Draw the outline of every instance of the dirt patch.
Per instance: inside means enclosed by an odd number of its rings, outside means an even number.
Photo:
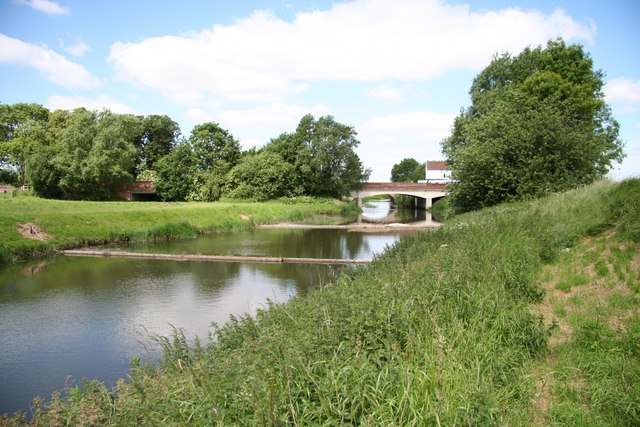
[[[244,214],[239,214],[240,218],[244,221],[249,221],[251,218],[251,216]]]
[[[28,239],[44,241],[49,239],[50,236],[42,229],[38,225],[31,223],[27,223],[18,225],[17,230],[22,236],[28,238]]]

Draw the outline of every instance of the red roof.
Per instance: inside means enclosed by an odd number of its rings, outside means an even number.
[[[446,161],[427,161],[426,165],[426,169],[429,170],[446,170],[447,166]]]

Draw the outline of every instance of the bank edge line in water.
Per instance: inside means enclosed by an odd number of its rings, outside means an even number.
[[[261,257],[257,256],[233,256],[211,255],[173,254],[139,253],[132,252],[112,251],[72,250],[66,250],[61,252],[66,256],[83,257],[104,257],[127,258],[188,261],[224,262],[247,263],[269,263],[273,264],[278,263],[301,264],[340,264],[344,265],[353,264],[367,264],[372,261],[366,260],[342,259],[310,258]]]

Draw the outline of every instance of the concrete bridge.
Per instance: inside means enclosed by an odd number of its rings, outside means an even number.
[[[417,207],[423,209],[427,209],[431,207],[433,202],[447,195],[446,184],[440,183],[390,183],[363,183],[361,189],[352,191],[350,195],[353,199],[357,200],[358,206],[362,206],[362,199],[368,197],[380,195],[388,195],[392,196],[403,195],[417,197]]]

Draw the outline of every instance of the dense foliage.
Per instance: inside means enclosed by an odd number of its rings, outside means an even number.
[[[274,139],[265,147],[265,151],[277,154],[294,167],[296,177],[295,182],[295,191],[314,196],[337,197],[348,194],[350,190],[357,188],[360,183],[368,179],[370,171],[364,168],[358,156],[354,150],[359,144],[353,127],[338,123],[330,116],[323,116],[316,120],[312,115],[308,114],[302,118],[295,132],[291,134],[285,133]]]
[[[37,104],[0,105],[0,183],[31,185],[38,196],[49,198],[104,200],[118,198],[123,185],[134,180],[153,180],[160,198],[165,201],[215,201],[223,197],[263,200],[300,195],[338,197],[345,195],[369,177],[354,149],[359,145],[354,128],[338,123],[330,115],[316,119],[310,115],[304,116],[293,134],[286,133],[268,143],[263,149],[251,149],[243,152],[239,142],[230,132],[213,121],[195,126],[188,138],[182,138],[178,124],[165,115],[142,116],[90,111],[82,108],[71,111],[58,110],[51,112]]]
[[[451,135],[443,141],[442,147],[455,182],[451,194],[451,205],[458,212],[469,211],[507,201],[524,199],[564,190],[583,184],[591,183],[605,175],[614,161],[623,159],[623,145],[618,136],[619,126],[604,99],[602,72],[593,70],[593,61],[580,45],[567,45],[561,40],[547,42],[547,47],[528,48],[516,56],[505,54],[496,57],[474,80],[470,90],[472,105],[456,118]]]
[[[399,163],[393,165],[391,172],[391,182],[416,182],[419,180],[425,179],[425,174],[426,172],[424,164],[420,163],[415,158],[405,158]]]

